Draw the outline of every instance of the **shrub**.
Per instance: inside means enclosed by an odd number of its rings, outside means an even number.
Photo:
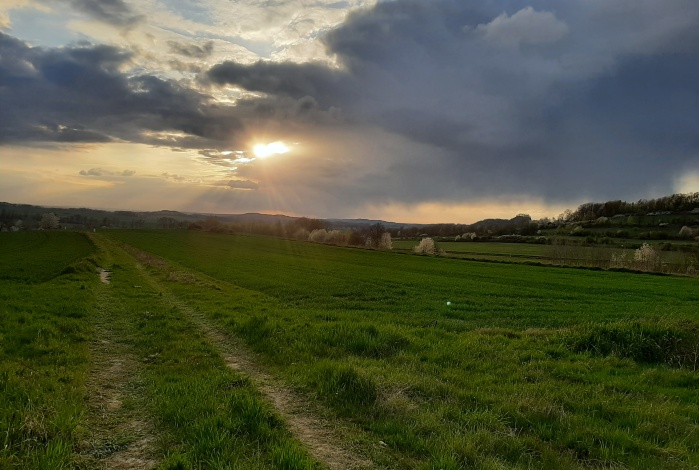
[[[345,244],[347,241],[347,237],[346,233],[342,232],[339,230],[332,230],[327,232],[326,242],[338,245],[341,244]]]
[[[350,245],[359,246],[360,246],[364,245],[365,241],[365,239],[362,234],[357,231],[353,231],[349,234],[347,243]]]
[[[323,228],[314,230],[308,234],[308,240],[319,243],[331,243],[337,245],[345,244],[346,235],[338,230],[332,230],[328,231]]]
[[[431,238],[423,238],[417,246],[413,247],[413,251],[418,254],[425,254],[434,255],[437,251],[435,241]]]
[[[294,233],[293,238],[297,240],[302,240],[304,241],[309,239],[310,234],[307,229],[302,228],[300,228]]]
[[[662,363],[677,367],[686,367],[696,370],[699,353],[699,325],[691,323],[679,324],[671,324],[662,322],[638,321],[602,325],[586,326],[578,328],[568,334],[564,341],[569,349],[575,352],[587,352],[604,356],[613,355],[619,357],[627,358],[644,363]]]
[[[590,231],[584,229],[580,226],[577,226],[571,231],[571,235],[576,236],[586,236],[590,235]]]
[[[44,213],[41,218],[40,227],[43,229],[57,229],[59,226],[59,218],[53,213]]]
[[[381,239],[379,244],[379,248],[385,250],[392,250],[392,241],[390,233],[386,232],[382,234]]]
[[[378,395],[376,385],[370,377],[364,375],[351,366],[341,366],[327,364],[318,368],[315,379],[318,392],[327,399],[331,400],[334,404],[342,406],[353,405],[372,405],[376,400]]]
[[[610,264],[610,268],[624,268],[627,266],[628,262],[625,252],[620,252],[618,253],[613,253],[611,257]]]
[[[315,242],[319,242],[322,243],[327,241],[328,237],[328,232],[324,229],[316,229],[309,233],[308,240]]]
[[[660,262],[659,256],[654,248],[645,242],[643,245],[634,252],[634,260],[641,269],[645,269],[647,270],[655,268]]]
[[[687,226],[683,226],[680,230],[679,232],[679,236],[683,238],[691,238],[694,234],[694,230],[693,230]]]

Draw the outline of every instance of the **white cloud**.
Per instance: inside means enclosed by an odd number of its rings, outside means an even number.
[[[126,177],[133,176],[136,172],[133,170],[125,170],[121,171],[109,170],[101,168],[92,168],[88,170],[82,170],[78,173],[82,176],[108,177]]]

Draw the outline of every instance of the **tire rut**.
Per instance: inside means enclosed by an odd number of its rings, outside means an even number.
[[[101,286],[101,290],[98,294],[95,315],[94,337],[89,346],[92,358],[92,365],[87,384],[88,396],[86,425],[88,429],[85,437],[80,444],[77,467],[93,469],[114,469],[118,470],[155,468],[158,463],[155,450],[156,439],[153,425],[133,403],[138,403],[141,385],[137,382],[139,363],[138,358],[130,352],[127,346],[118,340],[124,336],[118,317],[113,310],[113,303],[106,286]]]
[[[162,299],[180,311],[197,327],[214,346],[229,368],[247,376],[272,405],[279,415],[285,420],[290,430],[305,447],[311,455],[325,467],[334,470],[362,470],[377,468],[370,460],[347,446],[339,444],[342,435],[341,426],[322,416],[329,414],[319,404],[301,396],[267,371],[253,353],[239,340],[215,328],[204,315],[195,311],[184,302],[179,299],[142,267],[142,265],[136,263],[144,278],[155,291],[162,292]]]

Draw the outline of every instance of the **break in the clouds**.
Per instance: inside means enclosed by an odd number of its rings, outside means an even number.
[[[59,0],[65,3],[67,3],[77,10],[83,12],[92,17],[100,21],[121,27],[130,27],[144,19],[143,16],[136,14],[127,3],[122,0]]]
[[[176,150],[171,156],[209,164],[213,173],[185,180],[209,181],[213,200],[229,206],[221,210],[282,210],[321,216],[363,215],[357,209],[409,205],[462,205],[497,200],[538,200],[548,204],[589,199],[649,197],[674,191],[699,166],[699,4],[692,0],[646,1],[617,0],[519,1],[395,0],[357,9],[365,3],[269,3],[263,19],[257,3],[240,2],[235,6],[237,17],[226,18],[224,4],[217,0],[198,3],[65,0],[61,2],[97,21],[124,30],[117,45],[95,38],[58,47],[34,44],[12,35],[12,10],[0,39],[0,143],[7,145],[87,145],[144,144]],[[281,140],[296,143],[289,155],[262,160],[252,155],[252,146]],[[97,162],[93,169],[120,165],[116,162]],[[240,190],[221,197],[223,189]]]

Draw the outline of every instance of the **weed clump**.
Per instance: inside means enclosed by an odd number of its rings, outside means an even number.
[[[339,348],[351,354],[362,357],[381,358],[390,357],[405,349],[410,345],[410,341],[403,335],[389,328],[380,329],[370,324],[356,326],[340,325],[330,329],[321,330],[317,338],[317,343],[330,347]]]
[[[251,344],[258,344],[263,342],[272,334],[274,330],[273,326],[270,325],[266,316],[260,316],[254,315],[247,321],[238,327],[238,332],[244,336]]]
[[[651,364],[666,364],[674,367],[689,368],[696,370],[699,360],[699,325],[687,322],[680,324],[666,324],[662,322],[646,322],[634,321],[600,325],[591,325],[580,328],[568,334],[564,341],[569,349],[575,352],[590,352],[604,356],[612,355],[631,359],[637,362]]]
[[[368,406],[372,405],[376,402],[378,394],[376,385],[372,379],[360,373],[353,366],[341,366],[326,364],[318,368],[315,375],[315,387],[319,394],[323,396],[331,402],[341,407],[354,406]]]
[[[62,275],[78,274],[83,273],[95,273],[95,268],[93,264],[87,260],[83,259],[75,262],[65,267],[61,272]]]
[[[301,470],[318,469],[321,467],[315,462],[301,449],[292,443],[284,443],[279,445],[272,450],[272,455],[275,468],[293,470]]]

